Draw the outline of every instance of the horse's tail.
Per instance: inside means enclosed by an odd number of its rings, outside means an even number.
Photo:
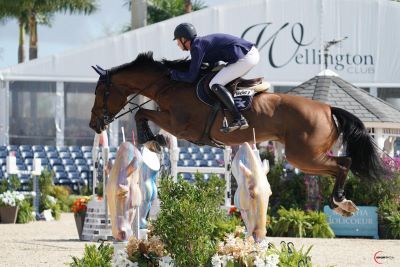
[[[377,151],[378,147],[368,132],[361,120],[349,112],[340,108],[335,107],[331,107],[331,111],[337,120],[339,133],[342,133],[343,144],[346,148],[346,154],[353,160],[350,169],[355,175],[363,178],[367,178],[372,180],[379,179],[387,173],[382,161]]]

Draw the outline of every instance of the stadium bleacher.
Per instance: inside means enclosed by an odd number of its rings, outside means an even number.
[[[43,167],[55,172],[54,183],[60,185],[67,185],[73,187],[77,185],[87,184],[91,173],[93,160],[92,159],[92,146],[63,146],[59,147],[55,146],[29,145],[2,145],[0,148],[0,180],[8,177],[6,170],[6,157],[11,153],[15,153],[17,166],[20,171],[27,171],[23,174],[18,175],[25,188],[31,177],[26,173],[32,170],[33,158],[40,158]],[[222,149],[207,146],[199,147],[192,145],[180,147],[180,152],[178,166],[197,167],[220,167],[224,166],[224,157]],[[111,147],[109,157],[113,162],[117,151],[117,147]],[[187,173],[182,173],[184,179],[193,180],[195,174]],[[209,177],[209,174],[204,174],[206,179]]]

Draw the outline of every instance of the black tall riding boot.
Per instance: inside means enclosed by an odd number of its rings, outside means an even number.
[[[221,131],[226,132],[231,132],[237,129],[245,129],[249,127],[249,126],[246,119],[242,116],[240,112],[235,105],[233,97],[225,87],[219,84],[216,84],[212,85],[211,89],[216,95],[219,99],[232,115],[233,116],[233,120],[231,124],[229,124],[228,128],[221,128]]]

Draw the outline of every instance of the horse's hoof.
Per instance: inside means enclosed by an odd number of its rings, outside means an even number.
[[[161,147],[159,143],[156,141],[152,140],[147,142],[143,145],[146,147],[151,151],[156,153],[159,154],[161,153]]]
[[[344,217],[350,217],[354,214],[350,212],[344,210],[339,207],[336,207],[332,209],[335,213]]]
[[[157,134],[154,139],[160,146],[165,147],[167,146],[167,142],[164,136],[160,134]]]
[[[334,196],[333,198],[333,203],[337,206],[345,211],[352,213],[353,213],[359,210],[358,209],[356,205],[350,200],[348,200],[345,198],[341,201],[339,202],[335,201]]]

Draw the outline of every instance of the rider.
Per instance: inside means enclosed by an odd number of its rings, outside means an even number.
[[[231,35],[218,33],[204,36],[197,36],[196,30],[192,24],[188,23],[181,23],[175,28],[174,35],[174,40],[177,40],[177,44],[183,51],[190,51],[191,57],[191,62],[189,71],[185,72],[181,72],[176,70],[171,70],[171,78],[174,80],[188,82],[194,82],[197,78],[199,74],[202,62],[213,65],[219,61],[225,61],[228,65],[218,72],[210,82],[209,86],[216,95],[233,116],[233,121],[228,127],[228,133],[238,129],[245,129],[249,127],[246,118],[241,115],[234,103],[233,97],[224,86],[235,79],[244,75],[252,69],[259,61],[259,53],[254,44],[240,38]]]

